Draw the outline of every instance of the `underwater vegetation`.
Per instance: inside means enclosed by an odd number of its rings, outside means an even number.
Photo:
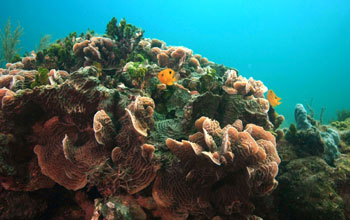
[[[4,61],[8,63],[13,61],[13,60],[18,53],[19,51],[20,38],[23,34],[23,28],[18,24],[15,30],[12,30],[11,22],[8,18],[7,24],[2,32],[0,29],[0,67]]]
[[[74,32],[46,47],[20,58],[20,62],[6,63],[6,68],[0,70],[0,218],[5,219],[145,219],[213,219],[217,220],[242,219],[285,219],[301,219],[302,215],[314,220],[314,213],[327,219],[343,219],[350,214],[348,194],[350,167],[346,137],[335,128],[324,126],[308,116],[302,105],[296,105],[296,125],[284,130],[278,129],[285,118],[272,108],[281,100],[272,92],[266,100],[265,94],[268,90],[264,83],[251,77],[246,78],[235,69],[214,63],[189,49],[181,46],[168,46],[162,40],[143,38],[143,30],[128,23],[123,19],[118,23],[115,17],[107,24],[105,35],[98,35],[92,31],[78,35]],[[285,205],[281,200],[292,201],[292,206]],[[326,202],[312,202],[316,196]],[[296,197],[302,195],[308,192],[301,200]],[[309,187],[314,187],[314,191],[308,191]]]
[[[45,35],[40,38],[39,45],[35,47],[36,49],[36,51],[43,51],[45,49],[49,48],[50,44],[50,41],[52,36],[48,34],[46,35]]]
[[[350,110],[346,110],[345,109],[337,111],[337,121],[344,121],[349,118],[350,118]]]

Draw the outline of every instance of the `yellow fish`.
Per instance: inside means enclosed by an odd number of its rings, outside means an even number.
[[[173,85],[173,83],[177,81],[178,77],[178,73],[177,75],[175,75],[175,71],[169,68],[165,69],[159,72],[158,76],[158,80],[159,79],[161,83],[163,83],[167,85]]]
[[[282,99],[278,97],[277,96],[273,91],[274,90],[268,90],[267,97],[268,100],[272,107],[276,107],[276,106],[281,104],[280,100]]]

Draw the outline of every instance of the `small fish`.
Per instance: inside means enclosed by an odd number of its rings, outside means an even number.
[[[278,97],[277,96],[273,91],[274,90],[268,90],[267,97],[268,100],[272,107],[276,107],[276,106],[281,104],[280,100],[282,99]]]
[[[167,85],[173,85],[173,83],[177,81],[179,77],[179,76],[177,73],[175,76],[175,71],[169,68],[165,69],[159,72],[158,76],[158,80],[159,79],[161,83],[163,83]]]

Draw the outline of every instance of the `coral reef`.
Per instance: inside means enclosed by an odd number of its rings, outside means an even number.
[[[255,214],[267,219],[348,219],[350,216],[349,203],[350,205],[349,194],[349,187],[350,167],[348,154],[341,154],[334,162],[334,166],[329,166],[321,156],[304,155],[301,159],[298,155],[297,145],[293,144],[282,139],[277,146],[282,162],[279,167],[279,175],[275,178],[279,181],[279,186],[271,195],[253,200],[257,208]],[[289,201],[287,204],[285,201]]]
[[[108,24],[105,35],[101,36],[90,30],[78,36],[75,32],[25,57],[17,57],[18,62],[6,63],[6,69],[0,69],[0,210],[8,210],[0,214],[3,219],[24,219],[28,218],[45,219],[196,219],[260,219],[255,213],[255,198],[271,194],[277,187],[276,177],[280,160],[276,147],[277,130],[284,118],[275,112],[263,95],[267,90],[262,82],[240,76],[235,69],[216,64],[184,47],[168,46],[161,40],[143,38],[143,30],[127,23],[124,18],[118,23],[114,17]],[[160,82],[157,74],[165,68],[172,68],[180,77],[172,86]],[[327,132],[321,137],[337,144],[334,138],[336,133]],[[25,204],[21,210],[16,206],[21,198]]]
[[[331,122],[331,125],[339,130],[343,131],[345,130],[349,130],[350,128],[350,118],[346,118],[346,119],[342,121],[340,120]]]
[[[279,191],[286,192],[281,195],[281,200],[288,201],[291,207],[283,207],[284,210],[290,210],[288,215],[291,215],[287,218],[296,219],[344,219],[344,214],[342,209],[344,209],[344,204],[341,197],[336,192],[336,182],[328,177],[330,175],[334,175],[333,169],[326,164],[321,158],[315,157],[310,157],[306,158],[298,159],[292,161],[286,166],[287,172],[281,175],[278,179],[281,187]],[[296,194],[300,195],[299,198],[294,195]]]
[[[74,43],[77,39],[77,35],[75,32],[70,34],[66,38],[58,40],[47,48],[37,52],[36,54],[32,54],[35,60],[35,68],[39,67],[43,67],[49,69],[59,69],[69,71],[77,70],[79,68],[74,66],[77,64],[75,55],[74,57],[73,46]]]
[[[256,81],[252,78],[247,79],[245,78],[246,77],[238,76],[238,72],[235,70],[230,70],[225,73],[226,77],[225,85],[223,86],[222,87],[225,92],[229,94],[239,94],[245,96],[253,95],[256,98],[262,98],[264,97],[264,93],[267,92],[267,89],[261,81]]]
[[[249,195],[263,195],[269,193],[277,186],[277,182],[274,178],[277,174],[280,161],[275,146],[275,139],[272,134],[266,131],[261,127],[249,123],[242,132],[242,122],[238,121],[221,129],[217,121],[213,121],[206,117],[202,117],[195,122],[198,132],[190,136],[188,141],[179,142],[170,138],[165,143],[170,150],[181,162],[174,163],[171,168],[163,171],[158,175],[153,188],[153,197],[159,207],[162,218],[167,219],[185,219],[190,213],[201,216],[219,215],[224,216],[243,216],[251,213],[254,207],[249,201]]]
[[[312,118],[312,112],[309,116],[302,105],[298,104],[295,113],[297,125],[291,124],[285,136],[280,139],[277,143],[278,152],[281,159],[281,163],[279,167],[279,174],[276,178],[279,183],[278,188],[269,195],[262,198],[253,199],[256,209],[253,214],[269,219],[349,219],[350,215],[349,183],[350,175],[350,162],[349,164],[350,143],[346,134],[350,131],[346,129],[342,130],[343,126],[337,128],[339,121],[333,123],[331,128],[329,125],[324,125]],[[336,151],[326,150],[326,146],[333,146]]]
[[[88,40],[84,40],[80,42],[79,41],[75,43],[73,47],[73,51],[76,57],[82,61],[84,61],[84,66],[90,66],[95,62],[101,63],[104,66],[108,66],[112,65],[115,60],[116,55],[114,51],[116,47],[116,45],[113,40],[109,39],[110,38],[98,37],[92,37],[92,38]]]
[[[179,70],[184,66],[188,67],[188,68],[192,67],[194,71],[202,72],[205,71],[201,66],[200,61],[193,55],[193,51],[189,49],[184,47],[170,46],[166,46],[166,44],[156,39],[142,39],[139,43],[139,45],[151,59],[153,61],[157,62],[160,67],[167,67]],[[208,64],[208,60],[202,64],[204,68],[204,66]]]
[[[126,60],[128,55],[129,54],[133,51],[134,47],[136,47],[143,36],[144,31],[141,29],[137,27],[127,23],[125,19],[121,19],[118,26],[117,24],[117,20],[114,16],[108,24],[107,23],[106,33],[110,38],[116,41],[117,45],[117,50],[118,54],[117,58]]]

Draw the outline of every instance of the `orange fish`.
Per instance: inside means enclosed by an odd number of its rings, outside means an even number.
[[[159,72],[158,76],[158,80],[159,79],[161,83],[163,83],[167,85],[173,85],[174,81],[175,83],[179,77],[179,76],[177,73],[175,76],[175,71],[169,68],[165,69]]]
[[[272,107],[276,107],[276,106],[281,104],[280,100],[282,99],[278,97],[277,96],[273,91],[274,90],[268,90],[267,97],[268,100]]]

